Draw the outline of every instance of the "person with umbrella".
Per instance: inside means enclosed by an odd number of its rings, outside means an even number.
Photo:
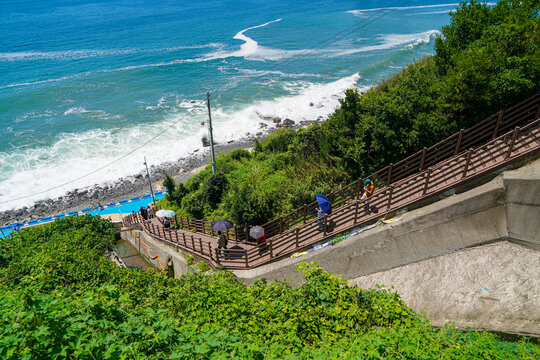
[[[218,249],[227,249],[228,241],[226,235],[222,234],[222,231],[226,231],[232,228],[233,224],[230,222],[226,220],[219,220],[212,224],[212,228],[213,230],[218,231]]]
[[[317,220],[318,226],[318,230],[323,232],[324,228],[323,217],[331,214],[331,204],[329,200],[324,195],[320,194],[316,194],[316,198],[318,205],[317,209],[318,213],[317,212],[318,222]]]

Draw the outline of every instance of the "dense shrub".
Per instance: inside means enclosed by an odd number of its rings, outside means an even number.
[[[364,290],[349,286],[338,276],[328,274],[315,264],[301,264],[298,270],[304,274],[305,283],[297,287],[281,282],[258,281],[249,287],[238,281],[231,273],[219,271],[210,276],[202,272],[186,274],[177,280],[167,278],[163,273],[117,268],[100,254],[112,243],[114,228],[110,222],[87,216],[57,220],[54,224],[26,230],[0,243],[0,252],[6,255],[0,273],[0,359],[46,359],[69,358],[100,359],[286,359],[405,358],[447,359],[470,358],[536,359],[540,354],[540,347],[526,342],[510,343],[499,341],[493,334],[458,331],[449,326],[437,331],[406,306],[397,294],[382,289]]]

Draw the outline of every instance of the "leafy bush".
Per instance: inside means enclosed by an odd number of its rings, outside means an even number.
[[[114,228],[110,222],[86,216],[58,220],[53,224],[26,230],[0,244],[6,263],[0,271],[0,359],[17,359],[95,358],[104,359],[141,358],[148,359],[297,359],[326,358],[330,359],[395,357],[424,358],[534,358],[540,356],[540,347],[526,342],[508,343],[500,341],[492,334],[457,331],[448,326],[440,330],[435,329],[405,305],[398,295],[382,289],[366,290],[347,286],[340,276],[330,275],[315,264],[301,264],[298,271],[304,273],[305,283],[295,288],[284,282],[268,282],[263,279],[248,287],[238,281],[231,273],[219,271],[210,276],[203,274],[207,268],[199,265],[200,272],[187,274],[177,280],[167,278],[165,273],[118,268],[99,254],[112,242]],[[67,248],[72,248],[73,257],[66,257]],[[19,265],[25,265],[23,272],[16,271]]]
[[[204,186],[204,195],[206,202],[213,206],[217,205],[221,200],[222,196],[228,185],[228,182],[225,176],[220,173],[216,173],[209,178],[206,182]]]

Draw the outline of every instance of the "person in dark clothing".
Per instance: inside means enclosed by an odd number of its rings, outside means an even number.
[[[139,210],[140,213],[144,220],[147,220],[148,218],[148,216],[146,208],[143,206],[141,206]]]
[[[218,232],[218,249],[225,248],[223,249],[227,249],[227,247],[228,241],[226,236],[219,231]]]
[[[170,228],[170,220],[168,218],[164,217],[163,220],[163,226],[166,228]]]

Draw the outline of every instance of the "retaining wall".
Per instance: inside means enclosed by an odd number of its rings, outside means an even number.
[[[145,259],[154,265],[159,270],[167,268],[167,265],[170,259],[173,265],[174,273],[174,278],[179,278],[181,275],[192,271],[189,267],[185,259],[182,254],[182,250],[173,248],[154,239],[143,231],[139,229],[134,229],[132,230],[127,230],[120,233],[121,238],[132,244]]]

